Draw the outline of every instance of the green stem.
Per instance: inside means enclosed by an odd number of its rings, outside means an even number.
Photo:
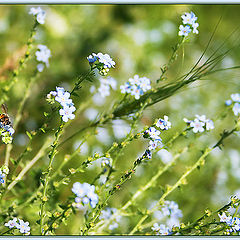
[[[57,148],[59,139],[63,130],[64,125],[65,124],[61,122],[61,123],[55,135],[55,139],[52,145],[52,149],[50,153],[49,154],[49,164],[47,170],[45,174],[46,174],[44,181],[43,193],[41,206],[40,215],[40,232],[41,236],[43,234],[42,230],[44,218],[44,207],[48,199],[47,198],[47,189],[50,178],[50,176],[52,168],[52,164],[55,156],[57,152],[56,149]]]
[[[9,229],[2,233],[1,232],[0,236],[6,235],[5,234],[9,233],[14,230],[14,228],[10,228],[12,229]]]
[[[177,58],[177,52],[183,43],[184,41],[184,37],[182,37],[180,42],[176,44],[173,48],[173,50],[172,54],[169,59],[168,63],[164,65],[161,69],[162,72],[159,78],[159,79],[156,80],[157,84],[158,83],[162,80],[163,80],[165,75],[167,71],[173,63]]]
[[[24,68],[24,64],[30,59],[31,55],[30,56],[30,51],[32,48],[32,44],[34,40],[34,37],[36,33],[37,27],[39,25],[37,21],[35,19],[35,22],[31,31],[30,36],[27,42],[27,49],[24,56],[19,62],[19,66],[14,70],[12,74],[12,78],[8,85],[3,88],[2,91],[0,101],[0,105],[2,104],[8,99],[7,94],[10,90],[16,83],[18,80],[19,72]]]
[[[205,160],[204,160],[209,153],[214,149],[222,144],[223,140],[225,139],[232,134],[237,130],[237,127],[235,127],[229,132],[224,131],[220,140],[211,148],[206,148],[201,156],[194,165],[187,170],[179,179],[173,186],[169,186],[165,192],[161,197],[152,210],[147,212],[139,221],[130,233],[130,235],[134,234],[139,228],[144,221],[148,218],[148,216],[158,209],[158,208],[164,201],[167,196],[171,193],[178,187],[186,183],[185,181],[186,177],[192,173],[195,169],[199,167],[205,163]]]
[[[147,184],[136,192],[127,203],[113,214],[110,219],[104,220],[104,225],[100,227],[102,229],[109,224],[112,219],[113,219],[118,215],[122,213],[131,205],[136,202],[137,197],[138,198],[146,191],[151,187],[154,185],[158,178],[172,166],[173,166],[182,153],[186,152],[188,148],[186,147],[180,152],[176,154],[173,158],[174,159],[162,168],[159,168],[158,172],[150,179]]]
[[[30,81],[27,82],[27,86],[24,93],[23,97],[18,108],[17,114],[16,115],[15,120],[13,124],[13,128],[14,128],[16,132],[16,130],[20,121],[22,117],[22,114],[24,106],[26,102],[30,95],[32,85],[35,81],[37,77],[39,72],[36,70],[33,76],[34,77],[31,77]],[[12,148],[12,144],[8,144],[6,148],[5,161],[4,165],[8,166],[11,152]]]

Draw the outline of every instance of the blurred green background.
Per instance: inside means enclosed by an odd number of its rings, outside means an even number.
[[[63,139],[88,124],[94,116],[94,112],[103,113],[111,109],[113,102],[120,98],[119,86],[135,74],[148,77],[153,83],[161,74],[160,67],[166,63],[171,54],[172,48],[178,41],[178,28],[181,23],[181,15],[185,12],[193,11],[198,18],[199,28],[199,35],[195,35],[180,49],[177,60],[167,73],[167,81],[173,81],[191,68],[204,50],[220,18],[221,20],[206,55],[210,56],[224,41],[225,45],[220,48],[220,52],[233,48],[218,67],[222,68],[239,65],[240,56],[239,41],[239,16],[240,6],[216,5],[63,5],[56,6],[41,6],[47,12],[46,23],[38,28],[35,43],[47,45],[51,52],[50,67],[40,75],[31,91],[31,95],[25,106],[23,118],[14,136],[12,158],[16,158],[23,150],[29,139],[24,132],[37,129],[45,122],[44,111],[51,111],[45,99],[47,94],[57,86],[64,86],[67,91],[72,88],[78,75],[89,70],[87,58],[92,52],[108,53],[116,63],[116,68],[110,70],[109,75],[117,80],[118,90],[112,92],[102,103],[98,100],[94,100],[90,94],[90,86],[99,87],[99,76],[96,76],[94,83],[84,82],[78,96],[72,98],[76,106],[89,102],[87,106],[68,127]],[[215,210],[229,201],[229,197],[240,190],[240,166],[239,137],[233,136],[226,141],[223,151],[216,150],[207,158],[205,166],[188,177],[188,184],[171,194],[167,199],[176,201],[183,212],[182,222],[192,221],[201,215],[207,207]],[[197,82],[175,95],[145,110],[139,126],[139,131],[144,126],[152,123],[154,119],[168,115],[173,127],[166,133],[162,134],[163,142],[175,133],[185,128],[183,117],[193,119],[195,114],[205,114],[209,119],[214,119],[225,110],[224,101],[230,98],[230,94],[240,92],[239,70],[231,70],[211,75],[201,81]],[[34,20],[28,13],[30,6],[0,6],[0,81],[10,81],[10,72],[16,66],[16,62],[24,51],[24,46],[29,36]],[[191,150],[180,158],[175,166],[161,177],[155,187],[148,191],[136,204],[142,209],[147,208],[163,194],[161,188],[168,184],[174,184],[188,166],[196,161],[204,147],[214,145],[223,129],[231,129],[234,123],[234,116],[231,112],[224,121],[217,120],[213,131],[204,134],[195,142],[192,134],[180,139],[168,150],[173,155],[188,143],[193,142]],[[81,154],[74,158],[64,170],[67,174],[69,167],[78,167],[79,163],[96,152],[103,152],[109,148],[114,141],[121,141],[121,133],[127,131],[128,121],[121,121],[101,127],[97,136],[90,137],[84,146]],[[131,195],[151,178],[158,168],[164,165],[157,153],[150,162],[140,167],[136,173],[110,201],[109,206],[117,208],[125,203]],[[8,194],[8,199],[12,201],[34,191],[39,184],[39,176],[49,163],[46,155],[36,164],[19,184],[15,186],[16,195]],[[19,80],[10,93],[8,102],[9,114],[13,120],[18,108],[18,104],[23,96],[25,85],[30,78],[36,66],[35,57],[32,57],[21,74]],[[71,193],[71,185],[76,181],[90,183],[101,170],[99,161],[84,172],[75,176],[68,185],[63,186],[52,196],[49,209],[66,200]],[[138,155],[144,152],[147,142],[137,141],[128,147],[117,161],[117,172],[113,174],[116,181],[123,172],[129,168]],[[66,154],[71,154],[82,138],[76,137],[62,146],[54,162],[54,167],[58,166]],[[18,212],[33,225],[38,217],[39,201]],[[69,223],[81,221],[78,215],[71,217],[67,226],[62,225],[57,234],[72,234],[78,232],[78,225]],[[138,216],[124,218],[120,226],[114,233],[127,233],[135,226]],[[33,151],[24,157],[24,161],[31,160],[45,140],[46,135],[42,134],[32,145]],[[0,147],[1,160],[3,164],[5,147],[2,143]],[[51,126],[56,127],[60,117],[56,114]]]

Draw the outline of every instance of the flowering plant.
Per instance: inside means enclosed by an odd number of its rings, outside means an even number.
[[[116,30],[112,34],[104,17],[107,11],[114,11],[110,8],[77,6],[68,10],[51,7],[36,7],[28,8],[29,15],[25,14],[33,26],[25,45],[8,67],[8,62],[0,70],[2,76],[0,83],[0,104],[9,104],[9,113],[4,111],[0,113],[1,155],[3,159],[0,166],[0,235],[120,235],[240,235],[240,216],[238,211],[240,204],[238,187],[240,161],[238,147],[240,120],[240,94],[235,87],[227,89],[226,82],[220,81],[223,75],[238,71],[239,66],[225,67],[225,62],[230,49],[224,50],[223,43],[215,50],[210,49],[214,33],[196,61],[195,57],[203,45],[195,43],[205,34],[202,14],[191,11],[176,16],[161,29],[149,30],[139,30],[125,15],[124,20],[119,16],[118,22],[127,20],[129,24],[110,22],[127,31]],[[161,57],[155,53],[160,44],[162,35],[168,45],[170,36],[177,42],[168,60],[164,54],[165,64],[159,69],[156,63]],[[206,87],[199,84],[206,78],[212,81]],[[104,15],[93,11],[101,9],[105,9]],[[79,19],[76,10],[87,17]],[[141,17],[135,11],[131,11],[134,17]],[[187,43],[191,43],[194,47],[189,50]],[[16,44],[9,44],[7,48],[12,49]],[[216,92],[216,85],[223,87]],[[218,80],[214,87],[214,75]],[[147,51],[142,58],[141,51]],[[9,77],[3,77],[10,72]],[[73,15],[78,17],[69,19]]]

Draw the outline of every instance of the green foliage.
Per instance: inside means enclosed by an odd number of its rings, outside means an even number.
[[[156,212],[163,211],[165,204],[169,201],[175,201],[182,211],[181,225],[172,227],[171,234],[192,235],[211,235],[238,234],[229,225],[219,219],[219,215],[226,213],[234,219],[238,217],[239,199],[233,196],[228,204],[230,195],[239,195],[239,118],[232,113],[233,105],[225,106],[225,100],[229,99],[231,94],[239,92],[239,50],[236,40],[239,36],[239,30],[229,31],[235,22],[239,22],[239,6],[139,6],[129,5],[89,6],[44,6],[47,15],[45,24],[39,24],[36,17],[28,15],[29,6],[2,6],[0,10],[1,59],[0,78],[0,104],[7,104],[15,133],[12,137],[1,124],[1,178],[4,182],[0,186],[0,235],[20,235],[18,229],[8,229],[4,224],[15,217],[28,221],[33,235],[42,235],[53,234],[59,235],[126,234],[154,235],[157,231],[152,230],[153,225],[165,221],[158,219]],[[96,186],[94,190],[98,197],[98,201],[95,207],[76,208],[75,196],[71,190],[74,182],[87,183]],[[76,109],[74,119],[64,122],[59,113],[59,103],[49,91],[55,91],[56,86],[65,88],[69,93]],[[150,78],[152,87],[136,100],[131,94],[121,94],[120,87],[136,74]],[[150,127],[156,127],[159,118],[168,115],[173,127],[167,131],[161,130],[162,144],[149,152],[145,143],[150,139],[148,131]],[[198,16],[199,28],[199,35],[184,37],[178,37],[181,14],[192,11]],[[213,119],[215,128],[209,131],[193,133],[193,127],[184,123],[183,118],[193,119],[196,114],[203,115]],[[101,61],[89,65],[87,57],[94,52],[108,53],[117,64],[108,72]],[[50,65],[39,72],[36,54],[39,44],[47,45],[51,52]],[[117,88],[112,87],[110,96],[99,97],[100,79],[107,74],[117,80]],[[109,207],[117,209],[108,219],[102,219],[102,212]],[[110,227],[120,215],[119,225],[115,230]],[[222,8],[226,13],[221,17]],[[227,213],[234,208],[234,213]]]

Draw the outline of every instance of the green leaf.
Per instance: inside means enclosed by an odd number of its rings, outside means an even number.
[[[30,140],[32,139],[32,137],[31,132],[30,134],[27,130],[26,133]]]

